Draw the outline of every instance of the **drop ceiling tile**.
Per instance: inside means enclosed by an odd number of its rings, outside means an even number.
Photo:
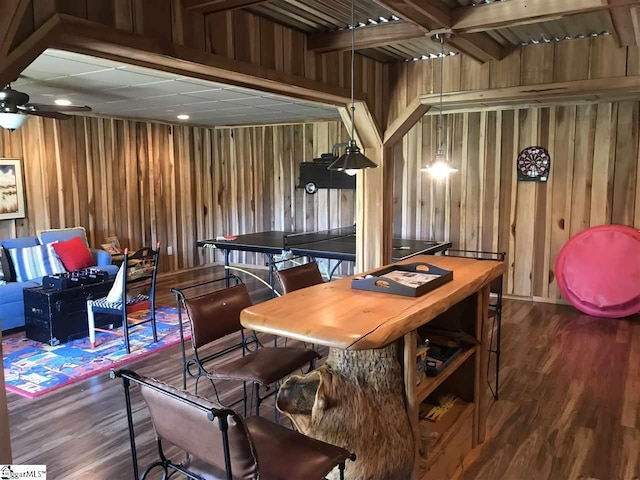
[[[137,85],[136,88],[143,89],[149,88],[155,91],[161,91],[169,93],[174,93],[185,94],[202,90],[202,86],[191,83],[168,79],[162,79],[164,80],[147,83],[142,83]]]
[[[122,63],[105,59],[63,50],[53,49],[47,49],[43,55],[44,56],[55,57],[64,60],[78,61],[99,66],[102,68],[116,68],[124,66]]]
[[[56,57],[50,57],[45,54],[35,59],[28,68],[31,68],[41,72],[45,72],[50,74],[50,78],[55,77],[100,71],[111,70],[111,68],[98,67],[98,66],[83,62],[72,60],[62,60]]]
[[[82,79],[90,79],[94,78],[100,81],[112,84],[116,86],[137,86],[141,84],[147,84],[163,80],[163,78],[151,74],[141,73],[123,68],[109,70],[92,73],[87,73],[75,76]]]
[[[162,89],[157,88],[153,85],[147,85],[143,86],[127,86],[113,87],[107,90],[108,93],[118,97],[122,100],[138,99],[152,97],[158,97],[172,93]]]
[[[26,69],[18,84],[38,102],[50,103],[57,97],[67,98],[76,104],[86,104],[94,108],[94,112],[125,117],[153,119],[181,125],[176,117],[178,113],[187,113],[192,117],[188,122],[204,125],[242,124],[295,121],[318,118],[338,118],[337,111],[333,107],[291,99],[283,96],[176,75],[169,72],[161,72],[63,51],[47,50],[43,56]]]
[[[50,79],[46,81],[46,84],[59,89],[67,89],[73,91],[83,92],[102,91],[113,88],[113,84],[98,80],[99,76],[75,76],[69,76],[65,77],[59,77]]]
[[[291,104],[291,101],[285,101],[279,100],[274,98],[266,97],[253,96],[253,97],[242,98],[230,100],[221,100],[227,102],[231,102],[244,105],[260,107],[265,106],[276,106]]]
[[[226,89],[210,89],[199,91],[189,93],[188,95],[194,97],[198,98],[202,98],[221,101],[224,100],[233,100],[237,99],[250,98],[251,95],[242,92],[238,92]]]

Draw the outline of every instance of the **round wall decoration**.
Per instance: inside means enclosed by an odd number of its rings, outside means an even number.
[[[522,181],[529,181],[546,182],[550,171],[551,159],[549,153],[545,148],[537,146],[532,146],[524,149],[519,153],[517,160],[517,165],[518,179]]]

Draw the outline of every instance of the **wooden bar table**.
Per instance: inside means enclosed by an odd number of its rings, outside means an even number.
[[[453,271],[454,279],[424,296],[415,298],[351,289],[351,277],[303,289],[245,309],[240,316],[245,328],[329,347],[329,357],[324,365],[306,375],[294,375],[283,384],[278,394],[277,405],[304,434],[347,448],[357,455],[357,461],[348,463],[347,478],[351,480],[376,480],[441,479],[454,477],[466,454],[484,440],[486,423],[489,283],[504,273],[503,262],[443,256],[419,256],[401,263],[423,262]],[[418,330],[437,325],[455,325],[474,340],[437,376],[418,380],[416,368]],[[458,397],[453,407],[435,424],[419,420],[419,404],[435,393],[451,393]]]

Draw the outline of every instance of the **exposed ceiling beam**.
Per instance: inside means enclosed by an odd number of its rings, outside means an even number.
[[[392,22],[366,26],[355,29],[355,37],[356,47],[358,50],[383,46],[398,42],[423,38],[427,35],[424,29],[412,23],[404,21],[394,21]],[[352,33],[350,29],[346,29],[338,31],[314,34],[308,36],[307,49],[321,53],[340,51],[348,51],[351,47],[351,41]]]
[[[613,34],[619,47],[632,46],[636,46],[640,45],[640,7],[628,8],[621,7],[611,9],[610,13],[613,29]]]
[[[3,86],[8,83],[15,81],[23,70],[30,64],[43,52],[50,46],[54,39],[59,36],[63,27],[62,23],[58,15],[54,15],[41,26],[19,45],[8,54],[0,63],[0,85]]]
[[[0,57],[7,55],[9,52],[18,29],[29,4],[29,0],[3,0],[0,4]]]
[[[451,26],[454,31],[473,33],[507,27],[530,24],[559,19],[570,15],[608,9],[614,7],[638,5],[638,0],[572,0],[568,1],[550,0],[511,0],[470,7],[460,7],[452,10],[451,17]]]
[[[213,13],[237,9],[254,6],[258,4],[265,3],[269,0],[182,0],[183,8],[186,10],[196,10],[205,13]]]
[[[437,5],[429,0],[375,0],[378,4],[394,13],[395,15],[415,24],[419,25],[426,30],[430,31],[441,28],[448,28],[451,23],[450,11],[443,9],[442,4]]]
[[[350,102],[350,92],[348,88],[328,84],[253,64],[234,60],[224,56],[205,52],[176,44],[134,34],[83,19],[66,15],[58,14],[62,26],[61,31],[51,46],[57,48],[178,74],[247,88],[251,88],[310,101],[341,106]],[[366,96],[356,91],[356,99],[364,101]]]
[[[398,16],[422,28],[427,32],[432,34],[451,30],[452,19],[449,11],[443,10],[442,4],[433,0],[376,0],[377,3],[388,9]],[[456,35],[448,42],[451,46],[463,53],[481,62],[485,62],[491,59],[502,60],[508,51],[487,34],[481,33],[473,34]]]
[[[386,147],[391,147],[401,140],[408,131],[430,110],[431,106],[423,103],[422,102],[420,97],[416,97],[398,116],[385,131],[384,136],[384,143]]]
[[[625,96],[636,97],[640,95],[640,76],[629,76],[554,83],[483,90],[447,93],[443,94],[443,108],[449,111],[464,110],[469,108],[511,106],[526,104],[573,101],[596,101],[608,98],[621,98]],[[440,97],[437,93],[420,96],[422,104],[430,106],[437,106],[440,101]]]

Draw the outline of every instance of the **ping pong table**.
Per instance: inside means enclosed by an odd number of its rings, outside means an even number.
[[[267,265],[269,269],[269,285],[273,288],[273,276],[275,265],[283,260],[274,260],[277,255],[285,260],[302,257],[307,257],[313,260],[318,259],[325,259],[338,261],[329,274],[329,280],[343,261],[355,262],[356,254],[355,225],[326,231],[314,232],[269,231],[197,241],[195,245],[199,247],[219,249],[224,252],[225,267],[230,267],[230,255],[232,251],[239,251],[261,253],[267,257]],[[410,258],[417,255],[443,252],[452,247],[451,242],[394,238],[392,245],[392,258],[394,262]]]

